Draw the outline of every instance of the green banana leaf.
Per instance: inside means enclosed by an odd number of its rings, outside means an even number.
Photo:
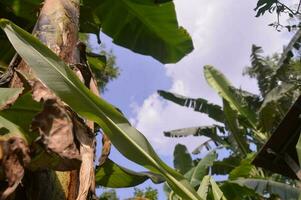
[[[32,120],[37,113],[38,113],[42,110],[42,106],[41,103],[39,103],[33,100],[30,92],[27,92],[21,96],[16,100],[14,104],[7,109],[3,110],[0,111],[0,115],[14,123],[21,127],[24,130],[29,130]],[[37,137],[38,135],[34,133],[31,133]],[[1,95],[2,87],[0,90],[0,97]]]
[[[227,146],[229,144],[224,140],[223,136],[218,135],[218,133],[225,133],[224,127],[218,125],[215,125],[211,126],[206,126],[196,127],[186,128],[169,131],[164,132],[164,136],[169,137],[185,137],[190,135],[197,136],[205,136],[220,144]]]
[[[206,66],[204,68],[204,74],[206,79],[208,83],[213,89],[217,91],[218,94],[230,104],[231,108],[235,110],[243,117],[248,121],[251,127],[251,128],[256,129],[256,123],[257,121],[256,116],[256,112],[250,109],[248,103],[242,100],[245,98],[237,98],[235,93],[234,93],[231,85],[224,75],[212,66]]]
[[[164,63],[176,62],[193,50],[192,40],[186,30],[178,26],[174,5],[173,1],[167,0],[161,0],[156,2],[152,0],[104,0],[100,1],[96,0],[82,0],[80,10],[80,31],[84,33],[94,33],[99,36],[100,31],[102,31],[113,39],[113,42],[117,44],[141,54],[150,55],[161,62]],[[37,19],[37,14],[43,1],[41,0],[5,0],[0,2],[0,17],[8,18],[16,23],[27,31],[31,31],[34,26]],[[7,41],[6,37],[0,33],[0,62],[7,66],[15,51]]]
[[[165,99],[173,102],[179,105],[193,108],[195,111],[200,112],[206,114],[211,118],[219,122],[223,123],[224,121],[224,114],[222,108],[218,105],[210,103],[206,100],[201,98],[197,98],[197,99],[186,97],[178,94],[165,91],[161,90],[158,90],[158,94]]]
[[[172,1],[164,2],[166,3],[159,4],[152,0],[84,0],[81,9],[80,23],[81,31],[86,32],[90,32],[98,34],[100,30],[112,38],[114,43],[130,49],[135,52],[146,55],[150,55],[156,59],[163,63],[174,63],[178,61],[193,50],[192,40],[186,30],[178,26],[174,5]]]
[[[234,200],[244,200],[257,199],[261,199],[257,193],[252,189],[249,188],[245,186],[238,185],[238,184],[226,181],[220,187],[224,195],[227,199]]]
[[[248,141],[244,132],[248,132],[243,129],[243,128],[239,126],[238,121],[238,116],[236,111],[232,109],[232,108],[227,101],[223,99],[223,107],[226,120],[225,124],[229,130],[229,138],[233,137],[233,139],[235,143],[237,148],[235,149],[237,150],[244,156],[246,156],[250,151],[249,146],[246,141]]]
[[[197,191],[197,192],[201,198],[206,199],[207,199],[208,190],[209,190],[211,176],[207,175],[205,176],[204,176],[200,185]]]
[[[240,178],[245,178],[256,177],[258,174],[258,172],[255,166],[251,164],[252,160],[254,159],[255,155],[253,152],[252,154],[248,154],[245,159],[241,160],[240,164],[237,165],[229,174],[229,178],[230,180],[234,180]]]
[[[98,123],[103,130],[107,134],[114,145],[121,153],[129,159],[147,168],[152,172],[162,174],[172,189],[180,196],[187,199],[197,200],[201,199],[190,185],[184,177],[168,166],[161,160],[144,136],[139,131],[132,127],[126,118],[110,104],[95,95],[88,90],[68,66],[56,55],[49,49],[34,37],[8,20],[0,19],[0,27],[4,30],[10,41],[18,53],[33,70],[40,80],[53,91],[78,114]]]
[[[298,86],[296,84],[286,83],[283,82],[282,84],[272,89],[271,91],[267,93],[263,102],[258,112],[259,119],[258,122],[258,128],[264,131],[271,133],[274,127],[276,127],[283,118],[287,111],[281,104],[281,100],[285,99],[289,94],[297,90]],[[289,108],[291,105],[286,106]],[[294,103],[294,100],[290,101]]]
[[[237,179],[239,180],[232,181],[230,182],[236,183],[240,185],[245,186],[256,191],[259,195],[266,195],[267,193],[272,194],[278,195],[281,199],[290,200],[297,200],[300,193],[300,190],[287,184],[274,181],[270,180],[260,179]]]
[[[174,168],[178,170],[181,174],[184,174],[190,170],[193,166],[193,162],[192,158],[187,149],[185,145],[179,144],[178,143],[175,147],[173,155],[174,155],[174,161],[173,159]]]
[[[31,140],[31,138],[30,134],[29,134],[23,130],[17,125],[8,120],[1,116],[0,117],[0,140],[7,140],[12,137],[18,137],[22,138],[26,142],[30,140]]]
[[[96,167],[96,173],[95,177],[97,186],[103,186],[105,187],[116,188],[133,187],[142,183],[149,179],[150,179],[155,183],[161,183],[165,181],[160,175],[149,172],[135,172],[120,166],[115,163],[109,159],[100,167]]]
[[[210,177],[210,183],[212,188],[212,192],[214,199],[215,200],[227,200],[222,191],[216,183],[212,177]]]
[[[22,92],[23,90],[23,88],[0,88],[0,110],[1,110],[6,107],[9,107],[18,97]]]
[[[228,157],[223,159],[224,160],[219,160],[214,162],[212,167],[211,170],[212,174],[221,175],[227,175],[236,167],[240,164],[241,158],[237,156],[232,156]]]
[[[212,166],[214,162],[217,157],[217,153],[215,151],[211,151],[202,159],[199,162],[194,169],[192,174],[191,177],[190,181],[192,186],[196,186],[199,185],[202,180],[208,173],[208,168]]]

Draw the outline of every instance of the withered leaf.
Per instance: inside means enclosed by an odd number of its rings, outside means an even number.
[[[80,164],[81,157],[79,150],[79,144],[76,144],[76,140],[74,136],[74,128],[73,123],[71,117],[71,113],[67,110],[63,104],[56,99],[49,99],[44,102],[44,107],[42,111],[37,115],[33,119],[31,127],[33,131],[37,131],[40,135],[40,140],[44,145],[47,150],[53,152],[57,154],[62,158],[62,162],[57,166],[57,170],[65,170],[76,169]]]
[[[30,151],[27,144],[24,139],[17,137],[12,137],[7,140],[4,140],[0,141],[1,155],[1,165],[3,169],[5,176],[7,179],[7,186],[8,186],[0,195],[0,199],[2,200],[6,199],[9,195],[13,193],[21,181],[24,175],[24,167],[25,167],[29,164],[30,160],[29,151],[30,153]]]

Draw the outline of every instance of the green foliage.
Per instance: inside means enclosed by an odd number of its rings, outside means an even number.
[[[135,52],[151,56],[163,63],[177,62],[181,58],[193,50],[192,40],[186,30],[178,26],[173,2],[171,1],[165,2],[159,5],[152,0],[136,1],[138,0],[105,0],[101,1],[95,0],[85,0],[81,9],[81,29],[89,32],[98,34],[100,26],[104,33],[113,38],[113,42],[117,44],[132,50]]]
[[[214,162],[217,158],[217,154],[215,151],[211,151],[213,152],[209,152],[203,159],[201,159],[195,167],[193,171],[192,175],[190,179],[191,184],[194,186],[195,186],[199,185],[203,178],[208,174],[209,168],[210,167],[212,166]]]
[[[102,99],[98,97],[89,91],[72,71],[60,58],[44,45],[30,34],[20,28],[9,21],[2,19],[0,25],[19,54],[32,69],[40,80],[75,111],[82,116],[94,121],[101,127],[108,136],[116,148],[125,156],[129,159],[147,168],[153,172],[162,175],[166,180],[172,189],[184,198],[195,200],[201,199],[194,190],[184,178],[184,177],[169,167],[161,160],[143,135],[129,124],[128,120],[114,107]]]
[[[228,80],[217,70],[211,66],[205,66],[204,69],[204,74],[207,81],[210,86],[219,94],[221,98],[225,99],[229,104],[230,107],[243,117],[244,117],[249,124],[251,128],[256,128],[256,113],[250,109],[243,97],[239,98],[237,98],[236,94],[233,92],[232,87]]]
[[[292,19],[300,19],[300,9],[301,1],[291,1],[271,0],[258,0],[257,3],[256,8],[253,10],[257,11],[256,17],[258,17],[265,14],[266,13],[272,13],[276,15],[277,21],[270,24],[268,25],[274,27],[279,31],[283,28],[287,28],[288,31],[292,31],[290,30],[295,29],[300,26],[300,24],[288,25],[285,26],[280,23],[280,18],[284,15],[289,18]]]
[[[149,200],[158,200],[158,192],[157,190],[152,188],[153,187],[147,187],[144,189],[134,188],[134,196],[135,198],[139,197],[148,199]]]
[[[278,195],[281,199],[289,200],[293,200],[298,199],[299,193],[300,195],[300,190],[289,185],[285,183],[281,183],[270,180],[256,179],[240,179],[233,181],[233,182],[247,187],[251,189],[255,190],[256,193],[263,196],[269,194],[274,194]]]
[[[164,179],[160,176],[156,174],[149,172],[142,172],[138,173],[120,166],[115,163],[109,159],[100,167],[97,167],[95,177],[96,185],[101,186],[113,188],[117,188],[132,187],[140,184],[144,182],[149,179],[150,179],[155,183],[159,183],[164,182]]]
[[[251,152],[250,143],[257,149],[259,149],[276,127],[294,101],[300,94],[300,61],[291,58],[287,60],[285,64],[279,64],[284,57],[287,57],[287,49],[284,50],[283,54],[270,57],[265,57],[261,56],[262,48],[253,45],[252,49],[251,60],[252,65],[244,72],[253,78],[256,78],[261,94],[256,95],[243,90],[233,87],[221,72],[211,66],[206,66],[204,69],[205,77],[209,85],[219,94],[223,101],[223,125],[215,126],[217,125],[198,127],[186,128],[164,132],[164,135],[170,137],[201,136],[205,136],[209,138],[219,145],[229,150],[229,156],[222,160],[214,161],[210,166],[210,173],[220,175],[229,175],[229,180],[220,183],[220,188],[223,193],[225,198],[232,199],[269,199],[279,195],[283,199],[290,199],[298,197],[299,193],[292,182],[285,178],[277,178],[270,173],[251,164],[254,154],[250,154]],[[160,91],[160,95],[166,99],[183,106],[195,108],[196,103],[187,106],[187,102],[196,102],[197,99],[193,99],[176,94]],[[209,178],[205,177],[201,183],[198,193],[201,197],[205,196],[209,199],[222,198],[219,192],[210,191],[209,182]],[[194,167],[184,175],[190,180],[196,167]],[[212,116],[216,111],[207,109],[206,112],[201,112]],[[200,180],[194,182],[193,186],[200,184]],[[193,161],[199,164],[203,159]],[[204,100],[206,106],[211,104]],[[273,185],[268,189],[270,183]]]
[[[118,66],[116,64],[116,58],[112,50],[107,50],[104,43],[99,44],[99,52],[94,52],[92,47],[90,43],[89,42],[90,35],[88,34],[80,34],[80,41],[84,42],[86,44],[87,48],[87,53],[86,51],[88,62],[95,77],[94,77],[97,82],[98,87],[100,88],[102,93],[105,92],[107,84],[111,81],[116,79],[120,74]]]
[[[175,146],[174,153],[174,159],[173,164],[174,162],[174,168],[178,170],[181,174],[185,174],[187,172],[193,167],[193,164],[192,159],[185,145],[178,144]]]
[[[98,200],[119,200],[119,199],[115,190],[113,189],[109,189],[111,190],[107,190],[102,193],[99,197]]]
[[[113,42],[138,53],[151,56],[163,63],[176,62],[193,50],[192,40],[186,30],[178,26],[174,5],[172,1],[161,1],[145,0],[141,1],[133,0],[106,0],[102,1],[94,0],[82,0],[80,10],[80,32],[85,33],[95,33],[99,38],[99,32],[102,31],[113,39]],[[18,0],[14,1],[6,0],[0,2],[0,9],[1,17],[5,17],[13,21],[23,28],[28,31],[32,30],[36,22],[39,10],[43,1],[41,0]],[[0,32],[0,59],[3,64],[7,65],[15,52],[4,35]]]
[[[102,50],[101,49],[100,54],[96,54],[88,53],[88,61],[95,76],[96,81],[102,92],[106,91],[106,85],[111,81],[117,78],[120,74],[119,69],[116,65],[116,58],[112,51],[108,51]],[[103,56],[104,57],[106,58],[104,60]]]

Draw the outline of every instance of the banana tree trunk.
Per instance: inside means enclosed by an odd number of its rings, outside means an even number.
[[[45,0],[35,27],[33,33],[36,36],[66,62],[72,64],[79,63],[79,55],[77,51],[76,45],[78,41],[79,21],[79,8],[80,0]],[[45,169],[33,172],[26,171],[22,184],[11,198],[11,199],[24,200],[26,199],[31,200],[74,200],[76,199],[79,187],[79,170],[60,172],[48,169]],[[23,84],[20,78],[15,74],[10,84],[11,87],[21,87]],[[20,72],[31,73],[30,69],[22,60],[17,68]]]

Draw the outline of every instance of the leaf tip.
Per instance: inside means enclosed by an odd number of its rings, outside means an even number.
[[[204,68],[205,69],[213,68],[213,66],[211,65],[205,65]]]
[[[1,28],[5,28],[5,27],[10,21],[8,19],[0,18],[0,26]]]

